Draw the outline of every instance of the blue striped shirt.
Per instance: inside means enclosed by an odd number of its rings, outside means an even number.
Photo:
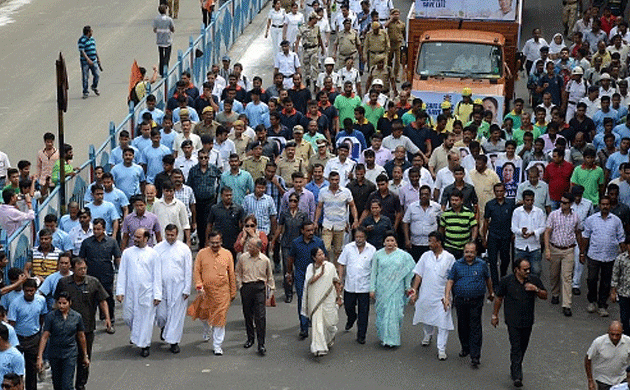
[[[269,235],[271,230],[271,217],[275,217],[277,215],[277,211],[274,200],[271,196],[264,194],[258,199],[254,193],[245,196],[242,205],[246,216],[252,214],[256,217],[258,229]]]
[[[470,266],[463,257],[454,263],[448,275],[448,279],[454,281],[453,288],[454,295],[461,298],[474,298],[483,297],[486,291],[486,281],[490,276],[487,264],[479,258],[476,258]]]
[[[82,55],[81,51],[84,51],[88,58],[93,61],[97,59],[97,54],[95,41],[93,37],[88,37],[84,35],[78,40],[78,47],[80,54],[81,63],[87,63],[87,61],[83,55]]]

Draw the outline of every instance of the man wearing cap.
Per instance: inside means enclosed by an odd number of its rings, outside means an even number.
[[[568,81],[565,88],[565,99],[567,103],[566,118],[566,123],[570,122],[573,118],[579,101],[587,95],[587,84],[583,77],[584,71],[580,66],[576,66],[571,73],[571,80]]]
[[[295,156],[296,150],[296,143],[293,141],[289,141],[286,145],[284,155],[280,156],[277,161],[278,170],[277,174],[283,178],[289,187],[292,187],[292,174],[295,172],[301,172],[304,174],[306,173],[307,163],[300,158]]]
[[[324,71],[319,73],[318,78],[317,76],[316,87],[321,90],[324,86],[324,79],[327,77],[331,77],[333,84],[333,86],[337,86],[339,81],[339,74],[334,71],[335,64],[335,60],[331,57],[327,57],[324,61]]]
[[[276,56],[274,60],[274,73],[278,73],[282,74],[284,78],[283,83],[284,88],[288,89],[293,87],[293,74],[301,72],[301,64],[298,55],[294,52],[290,52],[290,42],[284,39],[281,43],[281,51]]]
[[[250,146],[250,150],[252,151],[252,156],[246,157],[242,164],[242,169],[250,173],[251,177],[255,179],[264,175],[266,165],[270,160],[268,157],[263,155],[263,148],[262,144],[258,141],[254,141]]]
[[[613,85],[612,81],[612,77],[607,73],[603,73],[600,78],[600,85],[599,94],[600,100],[603,96],[607,96],[612,98],[612,95],[616,92],[616,88]]]
[[[366,35],[364,42],[363,52],[364,56],[367,60],[368,68],[372,68],[372,66],[376,65],[378,59],[383,58],[378,55],[387,56],[390,49],[390,43],[387,31],[383,30],[379,22],[372,22],[372,28]]]
[[[390,41],[390,49],[387,63],[389,67],[393,67],[394,77],[398,82],[400,75],[399,73],[400,69],[400,65],[401,47],[404,46],[406,33],[406,28],[405,23],[400,20],[400,10],[395,8],[390,11],[390,16],[384,26],[388,33]]]
[[[349,58],[356,60],[357,55],[360,55],[362,60],[363,58],[361,48],[361,43],[358,32],[351,28],[352,23],[350,19],[345,19],[343,22],[343,29],[337,33],[338,36],[333,49],[333,55],[337,57],[336,64],[336,68],[342,68],[346,63],[346,59]]]
[[[304,65],[304,71],[306,79],[306,86],[310,87],[311,80],[315,81],[317,77],[317,73],[319,64],[318,47],[320,47],[322,56],[325,54],[325,50],[321,36],[320,30],[317,24],[318,20],[317,15],[313,11],[308,17],[308,22],[305,24],[299,27],[298,35],[296,39],[294,51],[298,53],[300,41],[303,45],[302,62]]]
[[[205,135],[209,135],[213,137],[216,135],[216,130],[220,123],[214,120],[215,111],[212,106],[208,106],[203,109],[202,114],[202,120],[194,126],[193,133],[199,136]]]

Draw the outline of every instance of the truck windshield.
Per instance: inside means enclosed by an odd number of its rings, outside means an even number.
[[[421,45],[418,60],[417,73],[421,75],[430,76],[456,77],[479,78],[500,78],[503,72],[503,61],[500,47],[488,44],[462,43],[454,42],[426,42]]]

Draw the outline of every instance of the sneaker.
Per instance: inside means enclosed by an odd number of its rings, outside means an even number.
[[[431,341],[432,335],[427,335],[423,338],[422,342],[422,346],[427,347],[425,346],[429,346]]]
[[[572,316],[572,312],[571,308],[565,307],[563,309],[563,314],[568,317]]]
[[[471,368],[476,369],[478,368],[480,363],[479,359],[471,359]]]
[[[218,356],[222,356],[223,355],[223,351],[222,351],[221,347],[218,347],[214,349],[214,355]]]
[[[87,94],[89,93],[85,93],[82,95],[82,99],[87,99],[89,95]]]
[[[593,303],[589,303],[587,306],[587,312],[590,313],[594,313],[596,310],[596,305]]]
[[[447,355],[445,351],[438,351],[438,360],[443,361],[445,361],[447,359]]]
[[[100,94],[97,88],[93,87],[91,88],[92,90],[95,94],[95,95],[100,96]]]
[[[609,312],[604,308],[603,307],[598,309],[598,313],[600,317],[607,317],[609,316]]]
[[[576,296],[582,295],[581,294],[581,292],[580,288],[574,287],[572,289],[572,294]]]

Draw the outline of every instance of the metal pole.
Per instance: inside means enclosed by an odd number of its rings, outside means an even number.
[[[65,62],[62,53],[59,53],[59,57],[56,63],[57,98],[58,114],[58,141],[59,145],[58,149],[60,154],[59,164],[59,172],[60,200],[59,209],[61,214],[65,214],[66,204],[65,171],[65,163],[64,132],[64,121],[63,114],[67,109],[67,95],[68,83]]]

